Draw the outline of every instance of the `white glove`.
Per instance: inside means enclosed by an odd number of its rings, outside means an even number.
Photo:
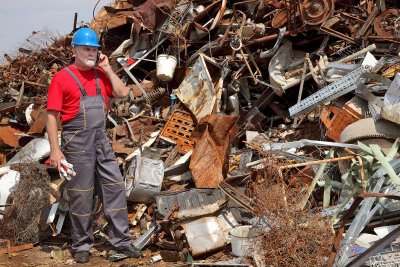
[[[71,180],[71,177],[76,175],[75,171],[73,170],[73,166],[72,164],[67,162],[65,159],[61,159],[60,164],[61,162],[61,167],[59,173],[59,174],[62,179]]]

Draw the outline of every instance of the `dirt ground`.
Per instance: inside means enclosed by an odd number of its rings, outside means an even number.
[[[89,263],[85,264],[79,264],[75,263],[71,254],[68,250],[61,251],[59,256],[51,256],[55,254],[51,252],[58,247],[51,246],[35,246],[31,249],[14,253],[9,256],[6,254],[0,255],[0,267],[6,266],[8,267],[21,266],[25,267],[36,266],[44,267],[63,266],[89,266],[106,267],[116,266],[120,267],[147,266],[155,266],[157,267],[172,266],[163,262],[151,263],[151,257],[158,254],[146,248],[143,252],[143,257],[138,259],[126,259],[116,262],[111,262],[105,259],[105,251],[103,251],[92,249]]]
[[[39,244],[28,250],[12,253],[11,255],[5,254],[0,255],[0,267],[31,267],[35,266],[36,267],[81,266],[112,267],[137,267],[142,266],[163,267],[170,266],[179,267],[190,266],[192,265],[182,262],[166,262],[162,261],[154,262],[151,261],[152,257],[160,254],[159,248],[155,246],[146,247],[143,251],[143,256],[140,258],[125,259],[115,262],[111,262],[106,259],[107,246],[96,246],[90,250],[91,254],[89,263],[83,264],[78,264],[74,261],[69,249],[61,249],[61,245],[49,245]],[[237,259],[232,253],[230,244],[222,250],[220,250],[195,260],[195,262],[206,264],[207,263],[224,262]],[[242,261],[249,263],[250,259],[241,258]],[[234,266],[230,264],[229,266]]]

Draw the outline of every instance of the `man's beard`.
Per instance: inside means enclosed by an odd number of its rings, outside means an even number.
[[[84,65],[86,65],[86,66],[91,68],[95,66],[96,65],[96,61],[93,59],[87,59],[83,61]]]

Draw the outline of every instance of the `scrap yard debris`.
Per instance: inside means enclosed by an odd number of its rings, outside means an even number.
[[[180,266],[208,265],[213,266],[390,266],[399,262],[400,161],[399,152],[400,122],[400,3],[390,0],[293,0],[237,1],[216,0],[194,1],[116,0],[100,9],[88,25],[75,26],[67,36],[54,36],[48,32],[34,32],[16,55],[5,55],[0,68],[0,162],[0,253],[52,244],[54,253],[69,246],[68,197],[65,192],[65,182],[54,169],[45,166],[51,150],[45,134],[47,89],[54,74],[72,62],[71,36],[79,27],[89,27],[96,31],[101,41],[101,51],[109,56],[112,67],[130,90],[128,98],[111,101],[107,122],[107,133],[124,178],[129,209],[130,230],[135,238],[134,245],[146,251],[142,265],[171,262]],[[96,239],[102,240],[95,248],[107,245],[106,225],[100,199],[97,195],[94,209]],[[55,257],[65,263],[69,257]]]

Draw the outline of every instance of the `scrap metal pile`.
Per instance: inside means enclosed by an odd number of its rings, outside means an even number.
[[[221,0],[198,1],[116,0],[100,9],[89,25],[100,37],[103,53],[107,54],[114,69],[130,89],[129,97],[112,101],[107,124],[107,131],[125,179],[131,227],[137,247],[155,246],[158,250],[148,261],[189,261],[241,266],[359,266],[364,263],[370,266],[387,266],[398,261],[399,211],[400,159],[399,155],[400,119],[400,5],[397,1],[385,0],[251,0],[240,2]],[[12,164],[46,161],[50,151],[44,132],[46,117],[46,90],[53,74],[72,62],[69,35],[55,39],[47,47],[21,48],[17,57],[6,56],[0,68],[1,112],[0,134],[2,162],[0,185],[0,212],[7,214],[10,191],[18,191],[19,176]],[[48,207],[41,212],[41,229],[50,229],[53,235],[67,234],[68,226],[63,227],[68,207],[63,191],[64,182],[50,169],[52,191]],[[101,237],[105,225],[101,218],[101,207],[94,210],[99,228],[96,232]]]

